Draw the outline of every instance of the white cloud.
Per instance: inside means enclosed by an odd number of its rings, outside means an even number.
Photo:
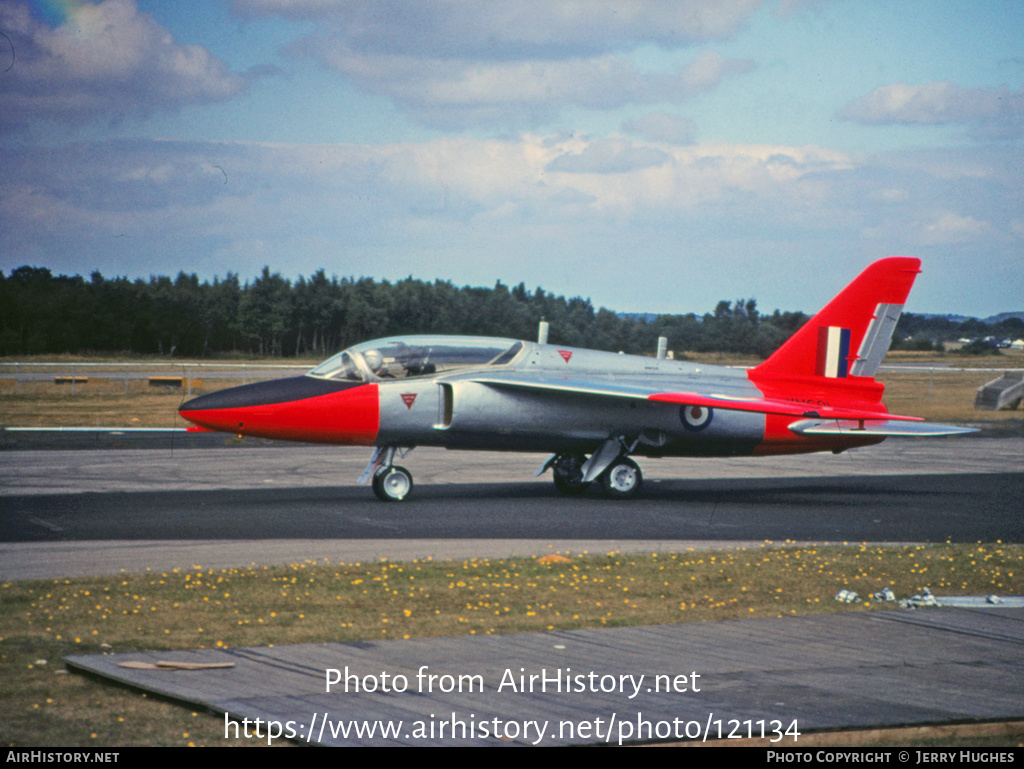
[[[803,177],[842,169],[850,162],[844,155],[814,148],[742,145],[654,145],[617,138],[546,137],[528,135],[511,140],[456,138],[375,146],[351,145],[279,145],[137,141],[71,145],[58,151],[0,152],[5,172],[0,212],[8,238],[19,233],[35,253],[72,221],[77,234],[72,250],[95,248],[126,230],[137,234],[139,251],[163,252],[166,234],[194,241],[194,248],[205,249],[202,239],[257,237],[283,244],[296,233],[309,232],[343,243],[372,232],[397,234],[426,222],[455,222],[468,228],[485,221],[510,220],[568,228],[602,226],[606,214],[629,218],[636,213],[687,215],[700,205],[730,200],[736,196],[805,205],[799,189],[784,187]]]
[[[924,224],[922,228],[925,242],[933,244],[952,244],[969,242],[984,234],[990,230],[990,225],[971,216],[962,216],[950,211],[941,211],[932,220]]]
[[[906,190],[902,189],[896,189],[888,188],[877,190],[871,194],[871,198],[887,204],[898,203],[902,203],[908,200],[908,194]]]
[[[679,103],[716,87],[723,79],[752,69],[749,62],[728,59],[708,51],[670,73],[643,73],[628,59],[610,54],[587,58],[496,61],[481,59],[422,59],[411,56],[360,52],[329,37],[309,38],[293,47],[293,52],[314,57],[324,66],[342,73],[367,93],[388,95],[410,115],[429,125],[445,128],[460,128],[476,124],[511,126],[548,121],[568,107],[608,110],[635,104]]]
[[[622,125],[623,132],[629,135],[637,135],[649,141],[673,144],[690,144],[695,141],[696,129],[694,122],[688,119],[660,111],[656,111],[634,120],[628,121]]]
[[[16,54],[11,67],[3,73],[0,114],[0,127],[20,127],[40,118],[78,125],[101,116],[114,121],[158,111],[176,111],[185,105],[229,99],[246,89],[247,77],[235,73],[201,46],[180,44],[148,15],[140,12],[133,0],[105,0],[99,3],[77,3],[70,6],[65,22],[54,28],[34,18],[25,3],[16,1],[0,3],[0,26],[9,37]]]
[[[949,210],[928,210],[919,206],[901,207],[899,217],[880,215],[875,217],[871,226],[865,226],[860,234],[865,238],[884,243],[912,242],[915,252],[924,249],[972,244],[983,244],[992,239],[1001,239],[992,224],[969,215],[961,215]],[[1012,233],[1008,227],[1007,235]]]
[[[334,2],[283,0],[233,0],[230,7],[241,16],[277,15],[316,22],[315,31],[286,47],[291,56],[310,59],[348,80],[363,93],[388,98],[415,121],[444,130],[478,126],[537,129],[569,109],[610,110],[627,105],[676,104],[717,87],[724,79],[751,70],[752,62],[727,59],[707,50],[673,71],[645,71],[634,63],[631,55],[640,48],[675,51],[731,38],[746,25],[765,0],[592,0],[584,3],[543,0],[498,0],[466,3],[460,0],[422,0],[412,3],[395,0],[341,0]]]
[[[664,151],[652,147],[634,146],[624,140],[606,139],[589,143],[581,152],[563,154],[554,159],[546,168],[550,171],[556,172],[605,174],[614,173],[626,173],[661,165],[670,158]]]
[[[961,124],[972,126],[981,134],[1006,137],[1019,136],[1024,119],[1024,89],[1012,93],[1006,86],[995,88],[967,88],[951,82],[933,82],[921,85],[898,83],[877,88],[843,108],[838,114],[842,119],[864,124],[918,124],[922,125]]]
[[[1005,201],[1008,189],[1021,189],[1018,176],[974,173],[983,165],[999,165],[1001,156],[980,150],[943,164],[937,150],[894,167],[881,158],[856,160],[840,152],[813,146],[648,143],[622,136],[528,135],[505,139],[449,138],[371,146],[127,141],[73,144],[58,150],[0,148],[0,214],[7,246],[0,270],[30,262],[61,271],[140,275],[167,273],[171,254],[175,268],[211,275],[231,270],[254,276],[264,264],[293,277],[323,267],[338,274],[451,279],[460,284],[493,285],[494,279],[595,296],[595,302],[620,309],[670,309],[682,297],[687,309],[708,309],[729,293],[688,282],[683,296],[669,286],[629,287],[612,277],[625,259],[637,275],[663,275],[667,264],[701,275],[704,269],[756,276],[785,260],[791,274],[812,274],[842,260],[852,272],[871,259],[894,252],[930,257],[949,252],[983,254],[996,265],[1020,263],[1020,209]],[[785,292],[769,298],[759,289],[759,303],[802,301]],[[959,165],[972,173],[954,177],[950,170]]]
[[[545,57],[592,54],[645,43],[676,47],[732,38],[763,4],[764,0],[590,0],[586,2],[553,2],[549,0],[491,0],[467,3],[462,0],[418,0],[412,3],[401,0],[229,0],[235,13],[246,16],[278,15],[338,25],[338,34],[356,49],[366,52],[406,53],[425,58],[459,57],[471,52],[474,58]]]

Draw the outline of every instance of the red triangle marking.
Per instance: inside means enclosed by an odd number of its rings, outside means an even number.
[[[417,393],[402,393],[401,397],[407,408],[411,410],[413,404],[417,396]]]

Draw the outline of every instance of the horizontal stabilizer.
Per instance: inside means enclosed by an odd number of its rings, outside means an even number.
[[[890,436],[923,437],[932,437],[977,432],[975,428],[970,428],[928,423],[885,420],[834,420],[806,419],[789,424],[790,431],[802,435],[844,435],[848,434]]]

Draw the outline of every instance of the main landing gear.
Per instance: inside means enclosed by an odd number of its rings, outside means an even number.
[[[586,460],[585,455],[557,455],[551,465],[555,488],[564,495],[572,496],[584,494],[591,484],[584,481],[582,467]]]
[[[639,490],[642,484],[642,474],[638,465],[628,457],[621,457],[613,462],[599,477],[604,493],[609,497],[615,499],[626,499],[634,496]]]
[[[585,493],[595,480],[599,482],[605,495],[613,499],[627,499],[636,495],[642,485],[642,474],[638,465],[629,457],[612,451],[619,444],[616,442],[598,450],[588,459],[584,454],[563,454],[555,455],[542,467],[540,472],[550,467],[552,471],[555,487],[560,493],[571,496],[576,496]]]

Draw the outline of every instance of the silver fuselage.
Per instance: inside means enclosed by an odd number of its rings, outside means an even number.
[[[741,369],[524,342],[523,349],[510,364],[466,369],[429,377],[378,380],[380,412],[379,444],[440,446],[455,449],[471,449],[589,453],[611,436],[621,435],[629,442],[639,441],[633,453],[651,456],[695,456],[749,454],[764,438],[765,418],[762,414],[718,409],[704,426],[687,423],[680,405],[650,401],[643,394],[653,390],[714,392],[740,397],[760,395]],[[625,393],[635,392],[634,397],[615,397],[589,390],[605,390],[610,386]],[[522,387],[498,383],[498,379],[514,382]]]

